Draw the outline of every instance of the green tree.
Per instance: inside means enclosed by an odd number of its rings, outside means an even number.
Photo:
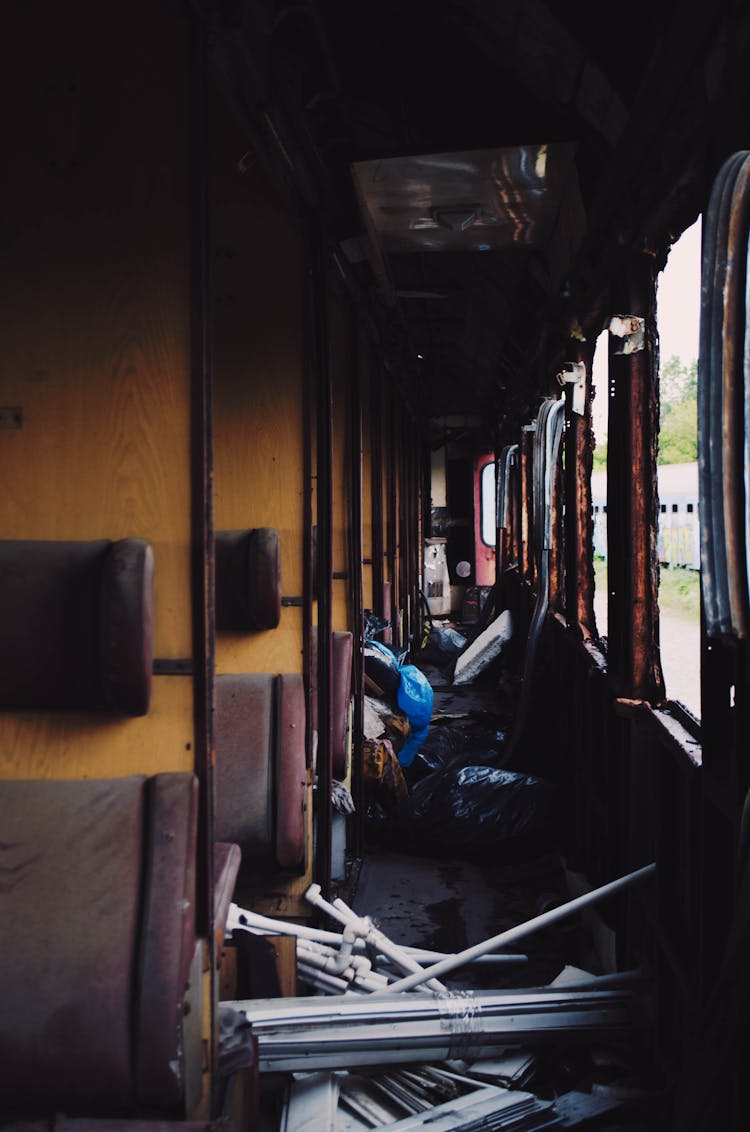
[[[658,464],[690,463],[697,459],[697,362],[684,363],[680,358],[672,355],[660,370],[661,417],[660,424]]]
[[[593,470],[596,471],[606,470],[607,464],[607,458],[608,444],[605,439],[602,443],[597,441],[593,456]]]
[[[685,400],[695,400],[697,396],[697,360],[686,363],[678,356],[672,355],[660,368],[660,395],[662,403],[672,405]]]

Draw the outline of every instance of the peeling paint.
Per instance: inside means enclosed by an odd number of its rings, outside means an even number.
[[[613,316],[610,320],[608,327],[609,331],[613,336],[623,339],[622,347],[614,350],[614,354],[623,355],[635,353],[644,349],[645,343],[645,318],[638,316]]]

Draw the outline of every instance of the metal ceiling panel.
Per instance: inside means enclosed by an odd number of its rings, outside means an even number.
[[[353,163],[352,174],[367,228],[374,234],[384,254],[434,251],[493,251],[517,245],[545,246],[554,231],[561,205],[579,197],[573,144],[559,143],[450,153],[400,157]]]

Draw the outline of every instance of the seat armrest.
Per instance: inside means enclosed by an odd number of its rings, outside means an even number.
[[[225,935],[228,912],[232,899],[241,860],[241,849],[236,843],[219,842],[214,845],[214,931],[217,956],[220,956]]]

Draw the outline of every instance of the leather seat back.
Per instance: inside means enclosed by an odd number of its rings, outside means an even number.
[[[187,971],[195,949],[195,850],[197,779],[189,773],[88,781],[0,781],[0,1004],[0,1113],[42,1117],[62,1111],[79,1116],[115,1116],[144,1110],[175,1111],[182,1105],[184,1072],[180,1028]]]
[[[0,707],[18,709],[95,709],[133,716],[147,714],[151,693],[153,553],[148,542],[138,539],[73,542],[0,540]]]

